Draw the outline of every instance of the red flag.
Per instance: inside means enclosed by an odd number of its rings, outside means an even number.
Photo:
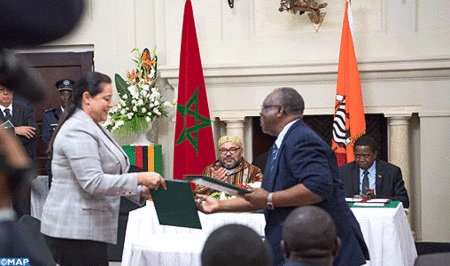
[[[214,142],[212,132],[210,116],[202,67],[199,50],[191,1],[187,0],[185,4],[182,34],[180,61],[178,94],[177,98],[178,102],[177,107],[174,146],[174,167],[173,169],[174,179],[182,179],[185,174],[201,174],[204,168],[215,160]]]
[[[335,150],[339,166],[354,160],[353,144],[356,139],[365,133],[366,126],[365,124],[364,109],[360,78],[356,59],[351,30],[349,22],[349,12],[351,16],[351,9],[349,3],[346,1],[341,40],[340,53],[338,67],[338,72],[335,107],[335,115],[333,125],[333,131],[332,148]]]

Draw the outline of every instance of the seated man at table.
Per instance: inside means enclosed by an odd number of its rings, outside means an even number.
[[[267,243],[263,241],[261,237],[257,233],[247,226],[239,224],[228,224],[214,230],[208,237],[204,245],[201,256],[201,260],[202,266],[225,266],[229,265],[240,266],[254,265],[263,266],[268,266],[272,265],[272,255],[271,250]]]
[[[334,222],[329,214],[321,208],[312,205],[299,207],[295,209],[288,215],[283,224],[281,246],[283,250],[285,259],[285,266],[306,265],[325,266],[329,266],[333,265],[334,259],[341,245],[341,240],[337,235]]]
[[[246,161],[243,156],[244,152],[244,149],[242,141],[238,136],[223,136],[218,140],[219,159],[212,164],[207,166],[203,171],[203,175],[211,177],[234,185],[241,184],[245,185],[262,181],[262,173],[260,169]],[[195,190],[195,194],[209,194],[212,192],[210,188],[202,186],[197,186]]]
[[[349,163],[339,167],[339,175],[344,184],[346,197],[363,196],[367,198],[386,198],[401,201],[405,209],[409,207],[409,198],[402,177],[402,173],[400,168],[387,162],[377,159],[377,153],[378,146],[375,140],[368,136],[364,135],[357,139],[354,144],[354,151],[355,161]]]

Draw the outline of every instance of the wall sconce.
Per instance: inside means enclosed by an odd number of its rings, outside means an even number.
[[[228,0],[229,7],[232,8],[234,7],[234,0]]]
[[[299,11],[299,15],[303,15],[306,11],[317,33],[321,25],[326,14],[326,12],[321,12],[320,9],[326,7],[328,3],[323,3],[319,4],[315,1],[311,0],[281,0],[279,10],[281,12],[286,11],[295,14]]]

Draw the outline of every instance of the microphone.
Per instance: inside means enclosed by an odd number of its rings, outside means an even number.
[[[85,0],[16,0],[12,1],[8,0],[0,0],[0,84],[25,97],[35,102],[42,101],[45,97],[45,89],[37,74],[33,73],[31,69],[26,69],[13,53],[5,49],[22,46],[30,46],[43,44],[60,38],[66,35],[74,29],[82,15],[85,7]]]
[[[2,49],[4,50],[0,50],[0,84],[16,93],[29,99],[34,102],[39,102],[45,98],[45,90],[42,82],[38,79],[36,74],[30,69],[26,69],[19,61],[14,54],[6,49]]]
[[[21,46],[30,46],[43,44],[60,38],[66,35],[73,30],[76,26],[83,13],[85,5],[85,0],[13,0],[0,0],[0,48],[11,48]]]

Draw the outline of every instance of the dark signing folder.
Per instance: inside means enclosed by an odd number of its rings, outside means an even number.
[[[248,193],[250,193],[250,191],[238,186],[233,185],[207,176],[197,175],[186,175],[185,174],[184,179],[194,183],[208,187],[212,189],[227,193],[228,194],[237,196],[238,195],[242,195]]]
[[[193,195],[190,183],[183,180],[165,180],[167,186],[167,190],[165,190],[160,186],[158,190],[152,189],[150,191],[158,217],[159,223],[162,225],[167,225],[192,228],[202,229]]]

